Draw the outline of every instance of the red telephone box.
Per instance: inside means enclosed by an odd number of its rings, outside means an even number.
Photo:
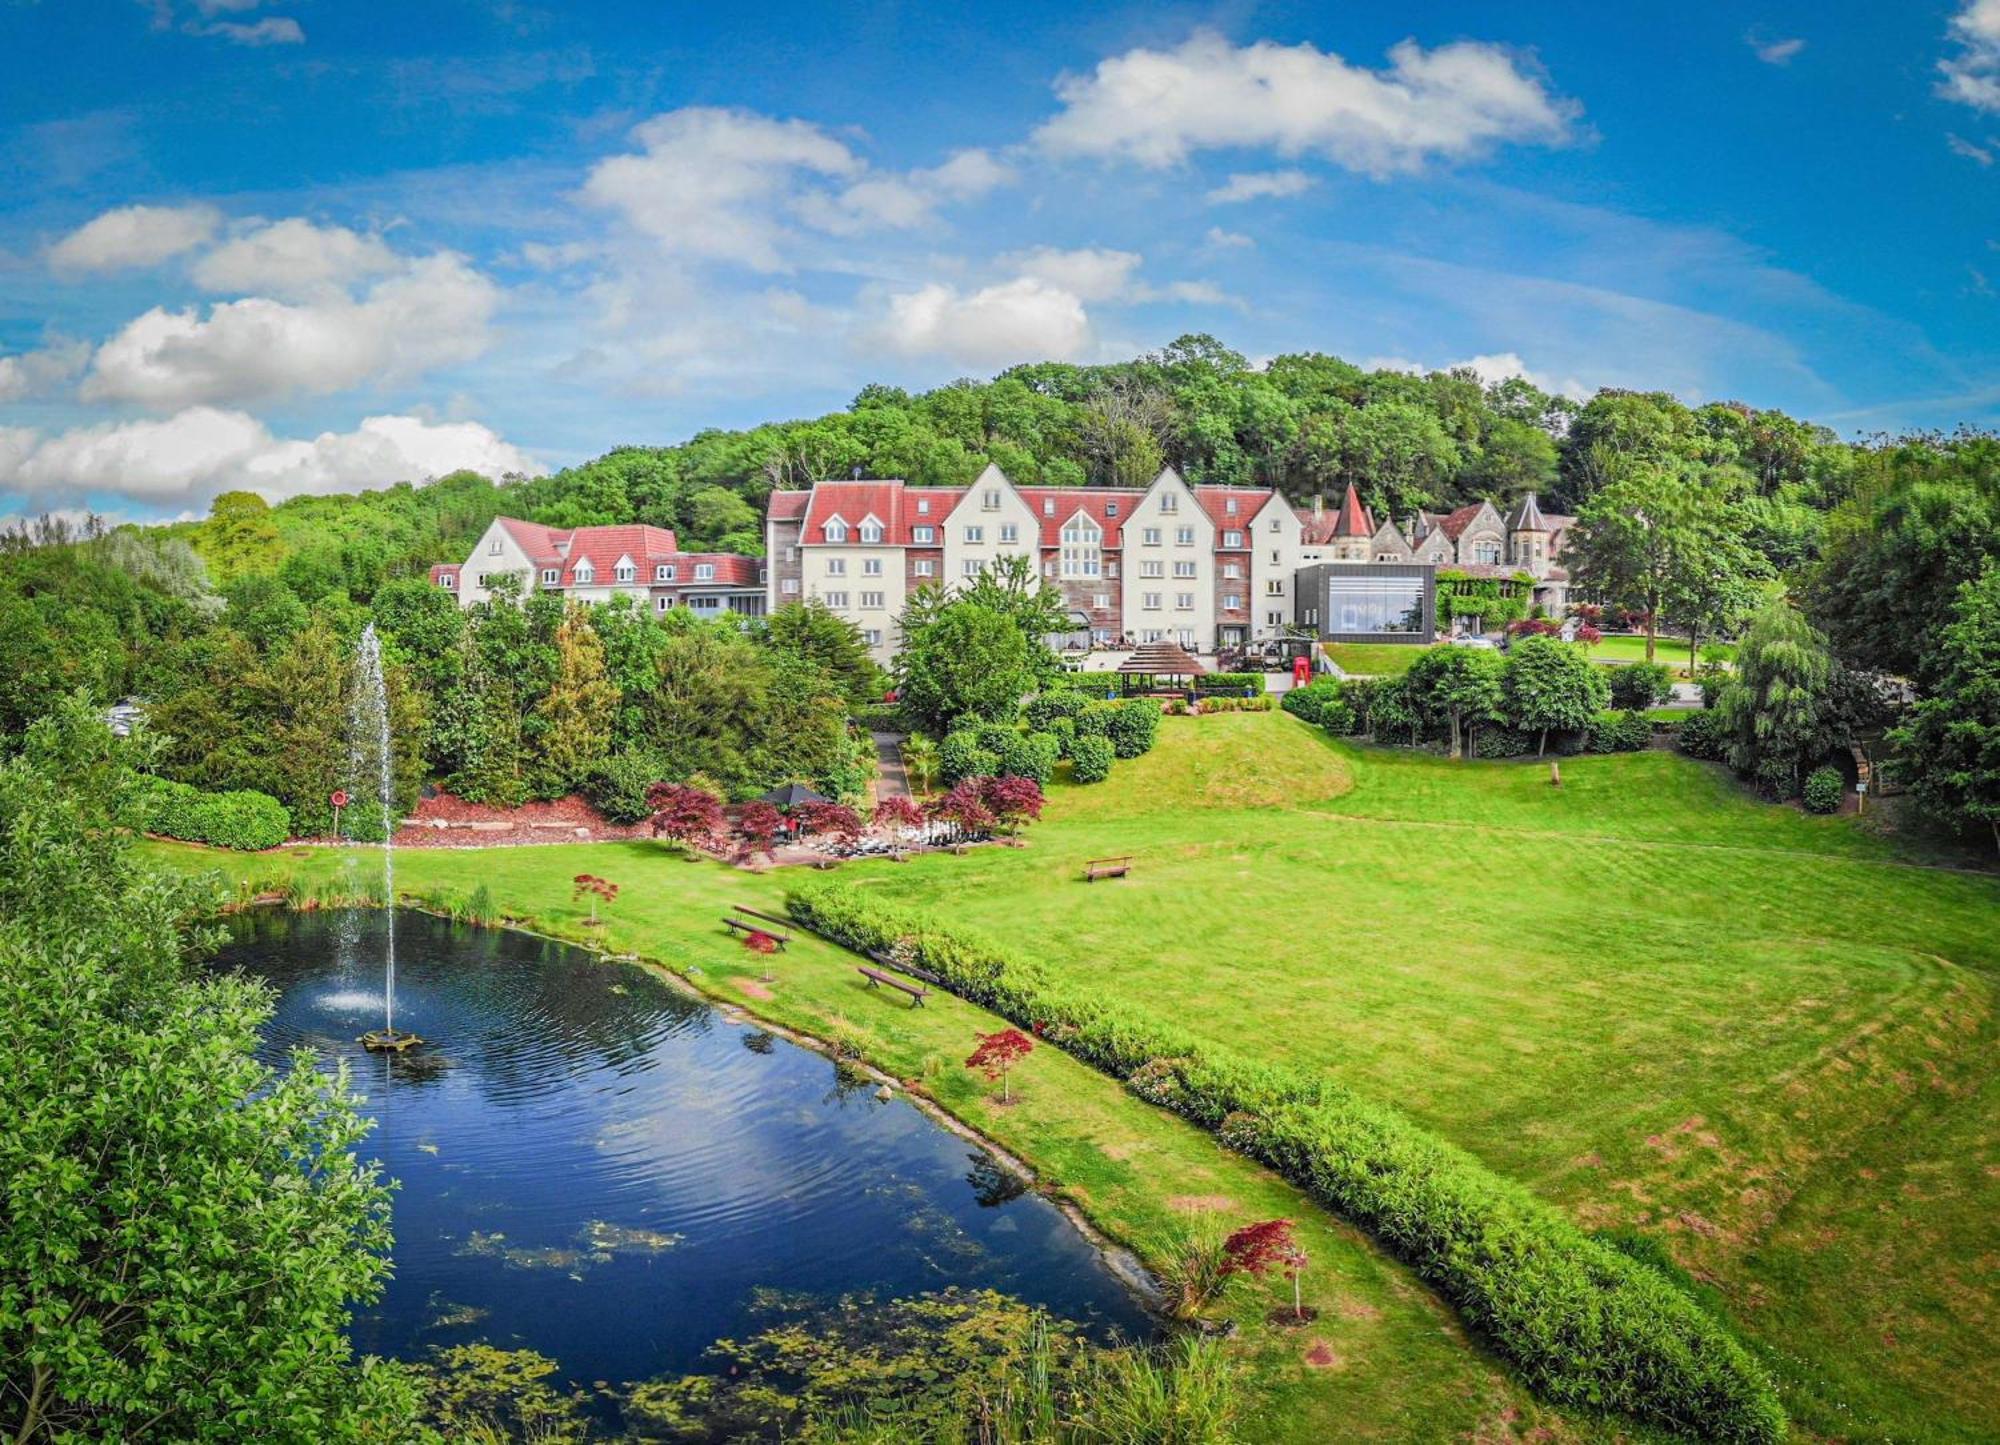
[[[1310,656],[1303,655],[1293,658],[1293,677],[1294,685],[1302,687],[1308,684],[1311,678],[1312,662]]]

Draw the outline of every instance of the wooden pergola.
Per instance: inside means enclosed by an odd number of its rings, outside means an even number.
[[[1160,680],[1185,681],[1205,673],[1205,669],[1197,659],[1176,643],[1169,641],[1159,641],[1142,645],[1118,667],[1124,691],[1132,691],[1131,679],[1142,677],[1152,679],[1156,685]]]

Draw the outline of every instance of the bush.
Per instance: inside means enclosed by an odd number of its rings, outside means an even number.
[[[907,732],[911,730],[899,703],[876,701],[849,706],[849,719],[862,730]]]
[[[1056,740],[1059,757],[1065,758],[1070,756],[1071,747],[1076,736],[1075,720],[1064,715],[1051,719],[1045,732]]]
[[[1674,728],[1674,745],[1687,756],[1701,760],[1722,761],[1726,756],[1729,737],[1720,714],[1712,711],[1689,712]]]
[[[1281,700],[1282,709],[1314,725],[1328,726],[1328,714],[1347,719],[1350,727],[1354,709],[1346,703],[1342,682],[1332,678],[1318,678],[1303,687],[1293,689],[1283,694]],[[1342,728],[1328,728],[1332,731],[1346,731]]]
[[[1200,675],[1193,679],[1194,689],[1197,693],[1221,692],[1247,693],[1254,696],[1265,691],[1265,675],[1260,673],[1229,673],[1219,672]]]
[[[583,791],[587,799],[610,821],[622,824],[637,824],[651,817],[653,810],[646,800],[646,792],[654,783],[670,780],[666,761],[649,750],[634,749],[613,754],[601,761],[585,780]]]
[[[1118,707],[1112,703],[1091,703],[1075,717],[1074,724],[1077,737],[1110,737],[1110,720]]]
[[[1557,1403],[1619,1410],[1685,1435],[1737,1442],[1778,1442],[1787,1424],[1768,1377],[1726,1327],[1651,1269],[1587,1235],[1558,1210],[1397,1113],[1347,1090],[1317,1070],[1258,1063],[1207,1045],[1143,1010],[1059,983],[1031,961],[1008,960],[992,945],[829,880],[806,880],[786,895],[792,916],[854,950],[906,947],[949,988],[1123,1081],[1139,1075],[1148,1094],[1289,1178],[1411,1264],[1544,1395]]]
[[[984,723],[976,726],[975,733],[978,748],[998,756],[1021,735],[1018,729],[1008,724]]]
[[[1087,700],[1073,689],[1061,688],[1045,690],[1029,700],[1024,709],[1024,716],[1030,728],[1039,731],[1054,731],[1052,724],[1058,720],[1072,720],[1084,710]]]
[[[998,754],[981,746],[978,735],[970,730],[949,733],[938,748],[939,777],[948,788],[967,777],[995,775],[999,766]]]
[[[1538,737],[1515,729],[1498,726],[1484,726],[1477,730],[1474,741],[1473,756],[1486,759],[1497,759],[1518,757],[1536,751]]]
[[[1248,697],[1222,694],[1202,696],[1198,701],[1198,711],[1203,713],[1248,712],[1266,712],[1272,710],[1273,698],[1269,693]],[[1177,710],[1186,712],[1185,704],[1174,704]]]
[[[1040,785],[1047,785],[1060,752],[1056,737],[1048,733],[1038,732],[1027,734],[1017,734],[995,755],[998,775],[1030,778]]]
[[[144,829],[151,833],[180,840],[245,851],[259,851],[280,845],[291,835],[289,811],[276,798],[250,789],[208,793],[186,784],[163,779],[150,779],[145,786]]]
[[[1613,708],[1624,710],[1644,710],[1671,698],[1673,685],[1671,670],[1662,664],[1640,662],[1610,668],[1610,701]]]
[[[1159,705],[1147,699],[1136,699],[1111,708],[1108,723],[1108,735],[1118,758],[1129,759],[1144,755],[1154,745],[1161,717]]]
[[[1723,691],[1733,676],[1728,669],[1718,665],[1705,665],[1696,672],[1696,680],[1699,686],[1704,709],[1712,709],[1716,707]]]
[[[1586,734],[1585,750],[1592,753],[1630,752],[1644,750],[1650,743],[1652,730],[1650,721],[1640,711],[1599,713]]]
[[[1846,786],[1844,777],[1840,770],[1831,766],[1821,766],[1810,773],[1805,781],[1803,799],[1806,811],[1816,814],[1832,814],[1838,812],[1842,804]]]
[[[1114,748],[1107,738],[1092,736],[1078,736],[1071,747],[1072,780],[1080,784],[1103,782],[1111,774],[1115,753]]]

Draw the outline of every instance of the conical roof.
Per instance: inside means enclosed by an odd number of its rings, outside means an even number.
[[[1508,531],[1545,531],[1549,530],[1539,509],[1536,494],[1531,491],[1524,496],[1506,520]]]
[[[1360,500],[1357,487],[1351,482],[1346,491],[1332,535],[1336,537],[1351,537],[1368,538],[1374,534],[1375,529],[1367,512]]]
[[[1206,670],[1199,661],[1176,643],[1168,640],[1143,644],[1122,663],[1118,670],[1121,674],[1161,676],[1194,676],[1203,674]]]

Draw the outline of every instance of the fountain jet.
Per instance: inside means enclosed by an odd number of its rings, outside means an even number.
[[[387,942],[385,956],[384,1026],[361,1035],[359,1042],[370,1051],[401,1051],[425,1042],[416,1035],[394,1027],[395,983],[395,926],[394,837],[396,817],[389,708],[379,639],[372,621],[364,629],[358,644],[350,714],[350,762],[357,792],[364,792],[363,784],[372,781],[380,812]]]

